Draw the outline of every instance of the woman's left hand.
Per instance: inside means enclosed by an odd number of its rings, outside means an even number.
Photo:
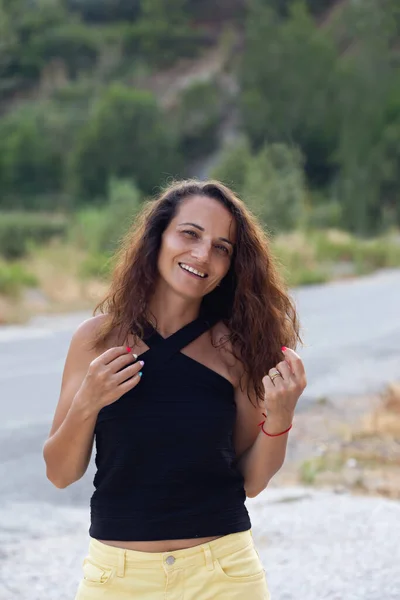
[[[305,371],[303,363],[299,355],[292,349],[287,348],[283,351],[285,359],[277,364],[263,379],[265,391],[265,407],[267,411],[267,420],[264,426],[270,434],[277,433],[288,428],[292,423],[296,406],[299,398],[303,392],[307,384]],[[278,372],[279,376],[273,376]]]

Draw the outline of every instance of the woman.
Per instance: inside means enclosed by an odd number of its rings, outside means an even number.
[[[183,600],[266,600],[269,596],[265,575],[251,536],[251,525],[244,499],[258,495],[282,465],[297,400],[307,385],[302,361],[292,348],[299,340],[297,315],[280,279],[263,230],[232,191],[218,182],[183,181],[170,186],[156,201],[148,204],[120,247],[108,295],[94,310],[101,313],[82,323],[72,337],[63,374],[61,394],[44,452],[48,478],[61,489],[80,479],[87,469],[95,437],[97,469],[91,503],[90,546],[76,600],[102,599]]]

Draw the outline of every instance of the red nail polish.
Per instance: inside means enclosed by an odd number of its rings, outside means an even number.
[[[130,347],[126,347],[127,352],[131,352],[131,348]]]
[[[287,350],[287,347],[283,346],[281,349],[283,352]]]

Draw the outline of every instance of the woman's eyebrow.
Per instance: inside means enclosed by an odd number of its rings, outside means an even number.
[[[205,229],[199,225],[191,222],[187,222],[179,224],[180,226],[183,225],[190,225],[198,229],[203,232],[205,231]],[[223,237],[219,237],[218,239],[225,242],[229,244],[233,247],[234,245],[231,241]]]

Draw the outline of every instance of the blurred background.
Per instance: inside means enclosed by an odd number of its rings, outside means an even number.
[[[217,0],[0,0],[0,323],[23,321],[31,314],[91,306],[101,291],[110,253],[142,203],[172,179],[186,177],[217,177],[232,186],[264,223],[271,235],[290,285],[317,283],[399,265],[400,183],[400,6],[397,0]]]
[[[400,2],[394,0],[0,0],[0,407],[0,600],[66,600],[74,597],[87,544],[88,512],[94,469],[93,460],[84,479],[61,491],[46,480],[42,452],[56,405],[66,353],[74,328],[88,316],[106,289],[114,250],[144,202],[158,194],[164,185],[182,177],[217,178],[232,187],[262,221],[298,306],[305,344],[299,351],[306,365],[309,385],[300,401],[284,467],[260,497],[248,503],[274,600],[363,600],[400,599],[398,541],[400,473]]]

